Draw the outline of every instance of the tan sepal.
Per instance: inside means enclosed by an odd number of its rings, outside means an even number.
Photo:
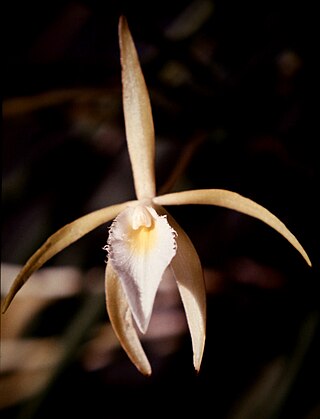
[[[106,299],[107,310],[112,327],[123,348],[132,362],[142,374],[146,375],[151,375],[151,367],[143,349],[136,330],[134,326],[130,309],[120,281],[109,260],[107,264],[105,277]]]
[[[64,226],[46,240],[44,244],[32,255],[23,267],[15,279],[3,303],[2,309],[3,313],[6,311],[14,297],[19,290],[25,283],[32,274],[51,258],[74,242],[76,241],[100,225],[109,221],[116,217],[126,206],[130,205],[131,201],[119,204],[110,206],[90,213]]]
[[[125,127],[128,149],[132,167],[136,195],[139,200],[147,198],[151,198],[155,196],[155,175],[154,171],[155,145],[154,130],[151,106],[148,91],[140,65],[136,49],[125,17],[121,16],[119,22],[119,36],[121,60],[122,72],[123,106],[124,111]]]
[[[206,335],[206,293],[203,272],[200,260],[196,251],[190,239],[173,217],[162,208],[162,214],[164,211],[167,215],[168,221],[171,226],[177,233],[177,250],[176,255],[172,260],[170,266],[177,283],[185,311],[192,342],[193,354],[193,361],[195,369],[198,372],[200,368],[205,345]]]
[[[173,193],[164,195],[154,198],[153,202],[160,205],[172,205],[193,204],[212,205],[219,206],[238,211],[245,214],[256,218],[262,221],[274,229],[290,242],[295,249],[301,254],[308,264],[311,267],[311,262],[305,250],[296,238],[279,219],[264,207],[251,200],[231,191],[218,189],[204,189],[202,190],[192,190]]]

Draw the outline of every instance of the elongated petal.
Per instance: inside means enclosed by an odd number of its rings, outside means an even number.
[[[155,154],[154,131],[152,113],[149,96],[141,68],[136,50],[126,19],[122,16],[119,22],[119,33],[122,73],[123,103],[126,135],[133,173],[136,195],[138,199],[151,198],[155,196],[155,187],[154,158]]]
[[[114,269],[119,276],[126,294],[134,318],[141,332],[145,333],[149,323],[155,297],[158,288],[163,274],[176,252],[175,233],[168,223],[165,216],[159,216],[153,208],[149,207],[138,206],[135,208],[129,207],[122,211],[114,221],[110,229],[107,250]]]
[[[46,240],[46,241],[28,260],[16,278],[5,299],[3,305],[3,312],[6,311],[15,295],[32,274],[42,266],[46,262],[55,255],[74,242],[100,225],[109,221],[116,217],[126,206],[131,204],[133,202],[126,202],[98,210],[84,216],[64,226]]]
[[[202,267],[197,253],[190,239],[178,223],[173,218],[169,213],[168,220],[170,224],[177,232],[177,250],[176,255],[173,259],[169,267],[177,283],[185,311],[192,341],[193,355],[193,361],[196,371],[199,371],[205,346],[206,332],[206,293]]]
[[[130,309],[123,289],[121,283],[110,262],[108,262],[106,270],[105,280],[107,309],[110,321],[114,331],[124,349],[132,362],[144,375],[151,375],[151,367],[140,342],[138,335],[134,326]]]
[[[256,218],[262,221],[274,229],[289,241],[302,256],[311,267],[311,262],[305,250],[296,238],[279,219],[265,208],[251,200],[231,191],[216,189],[205,189],[203,190],[192,190],[168,194],[154,198],[154,203],[161,205],[201,204],[206,205],[212,205],[219,206],[238,211],[245,214]]]

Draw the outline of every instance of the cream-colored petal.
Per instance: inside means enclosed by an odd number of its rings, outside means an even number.
[[[143,349],[136,330],[134,326],[130,309],[123,289],[121,283],[109,260],[106,269],[105,281],[106,293],[106,300],[107,310],[112,327],[122,346],[132,362],[137,368],[141,372],[146,375],[151,375],[151,367]]]
[[[308,264],[311,267],[311,262],[305,250],[296,238],[278,218],[265,208],[255,202],[236,193],[227,190],[213,189],[205,189],[203,190],[192,190],[167,194],[154,198],[153,203],[161,205],[172,205],[193,204],[212,205],[219,206],[238,211],[245,214],[256,218],[262,221],[274,229],[290,242],[295,249],[301,254]]]
[[[15,295],[33,273],[41,267],[44,263],[68,246],[100,225],[109,221],[116,217],[124,208],[135,201],[132,201],[114,205],[92,212],[64,226],[46,240],[46,242],[32,255],[23,267],[18,275],[15,279],[3,303],[2,310],[6,311]]]
[[[136,195],[139,200],[147,198],[151,198],[155,196],[155,171],[154,167],[155,149],[154,129],[151,106],[148,92],[135,46],[125,17],[121,16],[119,22],[119,35],[122,71],[123,104],[124,112],[126,136],[133,174]]]
[[[128,207],[117,216],[110,228],[107,248],[109,257],[113,267],[120,279],[128,300],[129,305],[134,318],[141,332],[145,333],[149,323],[156,294],[164,272],[170,263],[176,252],[175,232],[167,221],[166,216],[159,216],[153,208],[138,205],[134,207]]]
[[[184,307],[192,341],[193,355],[193,361],[196,371],[199,371],[205,346],[206,332],[206,294],[205,285],[201,263],[197,253],[190,239],[178,223],[173,218],[168,212],[168,222],[177,231],[177,250],[176,255],[173,259],[168,269],[172,274],[176,280]]]

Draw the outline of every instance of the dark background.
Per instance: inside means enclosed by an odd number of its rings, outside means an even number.
[[[314,92],[318,77],[314,72],[315,40],[312,9],[308,3],[281,1],[242,2],[229,0],[159,1],[56,1],[30,2],[8,2],[2,7],[3,31],[2,75],[3,99],[2,262],[22,264],[49,235],[68,222],[90,211],[134,196],[124,133],[117,24],[120,14],[125,14],[137,47],[152,102],[157,144],[157,185],[161,188],[187,144],[198,144],[189,163],[176,184],[175,189],[222,188],[238,192],[263,205],[280,218],[297,237],[308,253],[314,266],[311,270],[296,251],[274,231],[257,221],[232,211],[209,207],[168,208],[192,239],[208,276],[208,320],[207,341],[201,370],[197,376],[193,370],[189,336],[183,337],[178,348],[163,359],[155,350],[150,351],[154,372],[150,378],[140,376],[120,348],[114,362],[94,372],[85,371],[75,350],[34,410],[29,401],[3,409],[3,417],[49,418],[63,415],[118,418],[130,415],[148,417],[153,415],[180,416],[193,412],[199,417],[229,418],[319,418],[319,368],[316,348],[319,341],[319,209],[317,198],[319,187],[318,119],[314,116],[317,103]],[[47,266],[74,265],[84,271],[97,266],[104,267],[106,228],[102,226],[49,262]],[[31,337],[62,333],[79,306],[79,299],[71,299],[41,314],[28,333]],[[270,389],[266,378],[278,373],[278,359],[282,362],[278,379]],[[210,271],[219,277],[218,285],[210,283]],[[107,321],[104,309],[98,320]]]

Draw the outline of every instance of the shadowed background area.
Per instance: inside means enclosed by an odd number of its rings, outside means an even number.
[[[50,419],[61,415],[117,418],[131,415],[142,417],[194,414],[222,419],[319,418],[320,411],[318,351],[319,339],[319,206],[316,198],[319,191],[318,123],[314,116],[314,87],[317,79],[313,71],[314,43],[311,6],[284,1],[243,2],[228,0],[154,1],[31,1],[7,1],[3,7],[4,45],[3,51],[2,244],[1,293],[4,297],[18,269],[46,238],[65,224],[93,210],[135,197],[126,145],[122,107],[118,33],[118,17],[125,13],[136,45],[151,98],[155,126],[157,154],[156,167],[157,186],[160,192],[173,172],[172,190],[218,188],[233,190],[265,206],[285,223],[309,253],[314,268],[310,269],[296,251],[274,231],[254,219],[223,208],[190,206],[168,209],[192,239],[203,265],[208,297],[207,340],[201,370],[197,376],[193,369],[191,344],[176,284],[163,282],[158,293],[149,330],[142,340],[153,369],[152,377],[143,377],[132,365],[113,334],[104,304],[104,273],[108,225],[98,228],[53,258],[28,281],[2,319],[1,338],[0,410],[2,419]]]

